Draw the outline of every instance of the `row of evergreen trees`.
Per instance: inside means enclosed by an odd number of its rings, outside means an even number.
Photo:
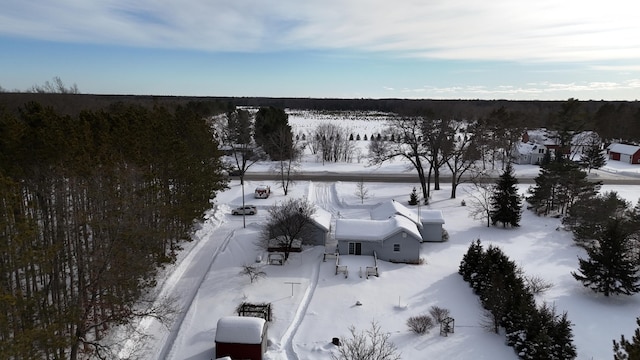
[[[154,283],[157,266],[171,262],[182,241],[190,239],[194,220],[202,217],[215,193],[227,185],[222,175],[217,146],[203,117],[222,110],[215,104],[193,103],[173,108],[158,106],[149,108],[121,103],[99,111],[84,111],[76,116],[61,115],[36,103],[26,103],[17,114],[0,110],[0,359],[74,359],[105,355],[110,351],[102,341],[109,329],[145,315],[158,315],[161,309],[140,307],[140,300]]]
[[[507,344],[513,347],[520,359],[541,360],[564,360],[573,359],[577,356],[576,349],[573,344],[572,323],[568,320],[566,312],[561,315],[555,314],[555,309],[546,305],[537,308],[534,295],[523,276],[521,270],[498,247],[490,246],[485,250],[479,240],[471,244],[460,264],[459,273],[470,285],[479,298],[487,313],[488,324],[497,334],[501,328],[506,331]]]

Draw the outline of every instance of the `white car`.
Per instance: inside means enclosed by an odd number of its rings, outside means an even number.
[[[257,209],[256,206],[252,205],[246,205],[243,207],[239,207],[232,210],[232,215],[253,215],[257,213]]]

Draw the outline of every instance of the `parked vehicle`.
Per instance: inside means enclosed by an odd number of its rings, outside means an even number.
[[[246,205],[243,207],[239,207],[232,210],[232,215],[253,215],[257,213],[257,209],[256,206],[252,205]]]
[[[256,198],[268,198],[270,195],[270,186],[264,185],[260,185],[255,189],[254,196]]]

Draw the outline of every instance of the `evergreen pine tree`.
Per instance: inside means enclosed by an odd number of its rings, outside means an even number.
[[[576,347],[573,343],[572,323],[568,319],[567,313],[565,311],[561,316],[556,318],[554,325],[550,332],[552,341],[551,358],[560,360],[569,359],[575,359],[577,355]]]
[[[483,261],[484,254],[484,250],[481,244],[480,238],[475,241],[471,243],[466,254],[464,255],[460,265],[458,273],[462,276],[465,281],[470,282],[472,287],[473,274],[477,274]]]
[[[538,214],[548,215],[551,211],[556,211],[564,215],[567,211],[578,199],[595,196],[601,185],[601,182],[594,182],[587,180],[587,174],[575,163],[560,157],[554,161],[542,166],[539,175],[534,179],[535,185],[528,190],[530,195],[527,200]]]
[[[634,335],[630,342],[622,335],[619,343],[613,340],[614,360],[629,360],[640,359],[640,317],[636,318],[636,322],[639,327],[635,330]]]
[[[596,236],[599,243],[586,249],[590,259],[579,259],[579,273],[572,272],[573,277],[595,292],[603,293],[606,297],[612,294],[620,294],[631,295],[640,291],[640,266],[631,250],[630,234],[628,224],[620,219],[611,219]]]
[[[408,202],[409,204],[410,205],[416,205],[418,204],[418,200],[417,189],[416,190],[415,186],[410,194],[410,198]]]
[[[491,197],[491,208],[490,215],[493,226],[500,221],[505,228],[507,224],[515,227],[519,226],[519,222],[521,218],[521,212],[522,206],[517,187],[518,182],[514,175],[513,165],[508,162],[506,169],[497,181],[494,194]]]
[[[580,161],[581,166],[586,169],[590,173],[590,169],[598,169],[602,167],[606,164],[606,160],[605,156],[603,152],[600,148],[600,141],[593,141],[582,155]]]

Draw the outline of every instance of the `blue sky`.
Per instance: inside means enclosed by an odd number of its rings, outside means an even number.
[[[25,90],[59,76],[68,85],[76,83],[81,93],[222,96],[472,99],[563,100],[571,97],[583,100],[637,100],[640,93],[640,4],[632,0],[593,1],[589,0],[496,0],[486,1],[464,0],[181,0],[4,0],[0,14],[0,85],[5,91]]]

